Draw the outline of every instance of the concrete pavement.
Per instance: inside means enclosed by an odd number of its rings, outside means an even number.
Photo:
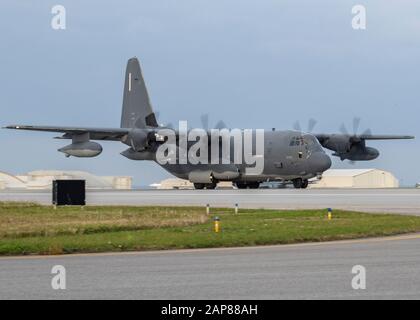
[[[412,299],[420,299],[420,234],[395,237],[334,242],[261,247],[187,250],[108,254],[76,255],[53,257],[36,257],[0,258],[0,299],[55,299],[59,298],[68,299],[208,299]],[[66,268],[67,280],[67,289],[56,291],[51,288],[51,268],[55,265],[62,265]],[[367,290],[354,290],[350,284],[354,275],[350,272],[355,265],[363,265],[367,272]]]
[[[232,190],[143,190],[121,191],[88,191],[87,196],[87,203],[93,205],[188,205],[205,206],[208,202],[211,206],[226,207],[232,207],[237,202],[240,207],[247,208],[301,209],[316,208],[324,208],[328,207],[373,212],[406,213],[420,215],[420,189],[310,189],[306,190],[284,189]],[[51,204],[51,192],[39,191],[0,191],[0,201],[34,201],[46,204]]]

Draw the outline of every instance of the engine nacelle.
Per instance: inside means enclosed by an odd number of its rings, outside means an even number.
[[[60,152],[64,153],[67,157],[71,156],[78,157],[95,157],[99,155],[102,151],[103,150],[101,145],[95,142],[90,141],[87,141],[83,142],[76,142],[59,149],[57,150]]]
[[[380,154],[378,150],[374,148],[370,147],[366,147],[362,149],[358,149],[356,148],[351,150],[349,153],[345,154],[345,158],[352,161],[367,161],[376,159],[379,155]]]
[[[147,150],[145,151],[137,152],[135,151],[131,148],[130,148],[120,153],[120,154],[131,160],[152,160],[152,161],[156,160],[156,156],[154,152],[148,151]]]
[[[352,145],[348,136],[337,135],[333,135],[325,141],[322,142],[322,145],[326,148],[330,150],[332,150],[338,153],[345,153],[349,152],[352,146]]]
[[[123,141],[125,144],[131,146],[133,150],[137,151],[144,151],[150,144],[150,134],[151,133],[146,130],[140,129],[134,129],[129,132],[125,141]]]
[[[343,135],[333,135],[327,139],[320,141],[324,148],[334,151],[333,155],[338,157],[342,160],[347,159],[353,161],[367,161],[375,159],[379,156],[380,152],[376,149],[371,147],[366,147],[364,139],[354,142],[351,140],[355,137]]]

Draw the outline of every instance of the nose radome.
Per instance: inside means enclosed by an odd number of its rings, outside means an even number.
[[[317,152],[313,154],[311,158],[312,164],[311,164],[317,173],[321,173],[327,170],[331,167],[332,163],[330,157],[324,152]]]

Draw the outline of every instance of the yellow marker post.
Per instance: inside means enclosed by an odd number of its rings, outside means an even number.
[[[209,215],[210,213],[210,206],[208,203],[206,206],[206,214]]]
[[[219,233],[220,229],[220,218],[216,216],[213,220],[214,220],[214,231],[215,233]]]
[[[328,220],[332,220],[332,209],[330,208],[328,208],[328,216],[327,214]]]

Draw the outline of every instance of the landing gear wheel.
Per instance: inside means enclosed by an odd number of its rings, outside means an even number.
[[[207,189],[215,189],[217,185],[217,183],[209,183],[211,184],[206,184],[205,187]]]
[[[302,188],[303,182],[304,181],[300,178],[296,178],[298,179],[294,179],[293,182],[294,188],[298,189]]]
[[[238,189],[258,189],[260,184],[260,182],[250,182],[246,183],[242,182],[236,182],[235,184]]]
[[[307,179],[298,178],[293,180],[293,184],[296,189],[305,189],[307,188],[309,183]]]
[[[259,182],[251,182],[253,183],[249,183],[248,186],[250,189],[258,189],[260,184]]]
[[[205,185],[206,184],[200,183],[194,183],[194,188],[199,190],[204,189]]]
[[[248,186],[244,183],[242,183],[236,182],[235,184],[238,189],[246,189],[247,187]]]

